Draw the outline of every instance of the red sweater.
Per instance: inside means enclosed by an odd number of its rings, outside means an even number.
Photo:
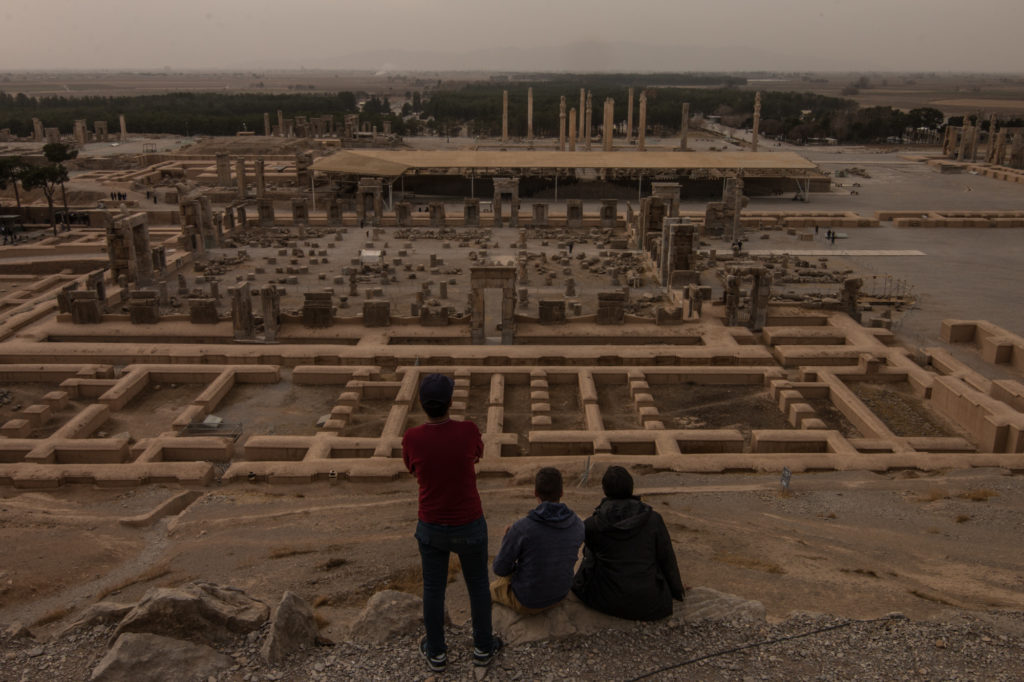
[[[408,470],[416,476],[419,486],[419,519],[427,523],[454,526],[470,523],[483,515],[481,500],[476,486],[475,463],[482,457],[483,446],[479,430],[473,422],[449,420],[441,423],[428,423],[408,429],[403,438],[403,459]]]

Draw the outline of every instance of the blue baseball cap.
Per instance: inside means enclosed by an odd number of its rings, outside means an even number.
[[[420,402],[425,405],[429,403],[433,403],[441,405],[447,405],[451,400],[453,395],[454,383],[452,379],[445,375],[437,373],[433,373],[426,376],[421,383],[419,393]]]

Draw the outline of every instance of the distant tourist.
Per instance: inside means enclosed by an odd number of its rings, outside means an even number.
[[[604,613],[626,619],[648,621],[660,619],[671,615],[673,608],[672,600],[683,601],[684,591],[670,537],[662,517],[648,505],[633,495],[633,480],[627,470],[619,466],[610,466],[602,478],[602,486],[605,497],[585,524],[585,543],[583,560],[575,576],[572,591],[588,606]]]
[[[454,386],[452,378],[441,374],[430,374],[422,381],[419,392],[420,403],[427,416],[427,423],[408,429],[402,441],[403,459],[408,470],[415,475],[419,486],[418,523],[415,534],[420,549],[423,579],[423,614],[426,636],[420,641],[420,650],[432,672],[443,672],[447,665],[447,650],[444,631],[445,601],[450,552],[458,555],[469,595],[474,639],[473,664],[480,666],[488,665],[504,644],[492,631],[488,565],[488,534],[476,481],[475,464],[482,457],[483,449],[480,431],[473,422],[452,420],[449,415]]]
[[[539,505],[507,528],[499,551],[493,562],[493,571],[499,578],[491,584],[491,595],[494,602],[502,604],[524,614],[538,613],[561,602],[569,592],[573,579],[573,573],[584,537],[584,524],[575,512],[560,501],[563,491],[563,480],[560,471],[553,467],[544,467],[536,473],[534,493]]]

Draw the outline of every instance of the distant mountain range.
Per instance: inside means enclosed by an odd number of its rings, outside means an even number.
[[[595,41],[540,47],[495,47],[458,52],[451,51],[402,49],[378,49],[357,51],[334,57],[317,56],[294,64],[308,68],[353,69],[395,72],[418,71],[599,72],[787,71],[791,72],[869,70],[885,70],[884,66],[866,61],[854,62],[844,57],[825,54],[808,57],[746,47],[681,45],[652,45],[629,42],[607,42]]]

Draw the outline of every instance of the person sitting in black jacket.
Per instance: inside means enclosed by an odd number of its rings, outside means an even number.
[[[668,531],[661,516],[633,494],[633,480],[627,470],[619,466],[610,466],[602,478],[602,486],[605,497],[585,523],[584,557],[574,579],[572,590],[584,604],[601,612],[625,619],[648,621],[660,619],[672,615],[672,599],[683,601],[684,591]]]

